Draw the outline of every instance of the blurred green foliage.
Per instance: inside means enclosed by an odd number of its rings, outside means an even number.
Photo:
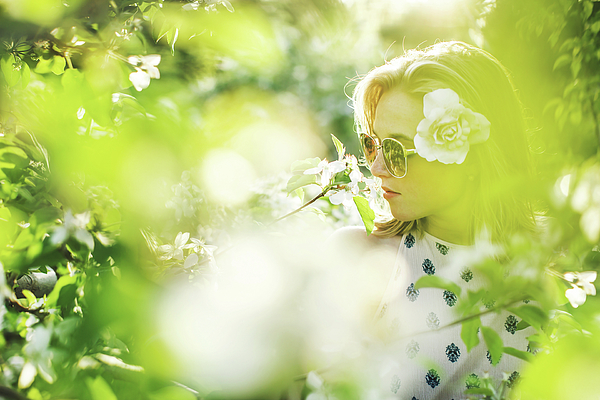
[[[524,370],[520,396],[525,399],[588,398],[598,393],[597,382],[589,377],[600,349],[598,299],[590,296],[581,308],[571,308],[563,294],[570,285],[561,278],[564,271],[597,271],[600,266],[600,127],[599,122],[600,2],[585,0],[483,1],[443,2],[306,1],[102,1],[0,0],[0,244],[2,316],[0,384],[5,398],[160,399],[227,398],[299,398],[292,389],[294,377],[302,375],[319,363],[300,350],[304,342],[291,323],[247,327],[267,333],[279,357],[265,361],[267,376],[229,386],[204,370],[203,360],[184,360],[164,336],[183,337],[209,298],[184,297],[188,286],[201,293],[217,283],[220,272],[213,255],[229,247],[239,234],[260,227],[274,236],[305,229],[316,221],[325,233],[345,224],[360,223],[360,217],[322,200],[305,221],[302,217],[271,228],[267,225],[315,195],[310,188],[287,197],[285,171],[294,160],[317,156],[336,159],[328,134],[339,137],[351,153],[358,154],[347,96],[353,88],[348,80],[406,49],[437,38],[468,40],[492,52],[509,68],[528,114],[540,178],[531,190],[548,216],[548,232],[541,243],[516,236],[508,250],[509,264],[488,260],[477,267],[488,279],[499,308],[506,308],[519,317],[519,330],[531,325],[539,332],[529,340],[538,356],[505,347],[478,318],[482,301],[490,292],[458,293],[463,322],[463,337],[469,346],[479,343],[478,327],[493,357],[504,352],[533,362]],[[29,291],[16,298],[16,280],[26,273],[55,271],[58,279],[53,291],[37,296]],[[350,376],[331,391],[340,398],[354,398],[358,385]],[[171,282],[181,287],[182,299],[172,301],[170,310],[158,311]],[[160,326],[156,316],[170,313],[181,320],[166,328]],[[472,395],[502,398],[493,387]],[[188,350],[193,358],[196,338],[189,338]],[[446,282],[421,282],[425,285],[447,288]],[[261,293],[241,293],[240,299],[255,298]],[[223,352],[223,360],[235,360],[236,353]],[[250,315],[257,325],[262,311]],[[507,280],[501,273],[505,268],[512,272]],[[300,261],[286,258],[290,266]]]

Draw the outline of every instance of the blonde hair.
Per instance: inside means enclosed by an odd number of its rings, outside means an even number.
[[[533,174],[522,108],[506,69],[488,52],[462,42],[440,42],[421,50],[412,50],[370,71],[356,86],[353,95],[356,131],[372,134],[376,108],[383,93],[397,86],[407,93],[422,96],[436,89],[450,88],[458,94],[463,105],[485,116],[491,123],[490,137],[485,143],[472,146],[468,156],[478,169],[479,173],[475,182],[478,186],[478,194],[470,223],[470,233],[473,238],[485,228],[493,241],[504,242],[509,235],[518,231],[534,231],[535,219],[531,203],[522,190]],[[403,234],[414,229],[420,230],[422,220],[400,221],[393,218],[376,224],[375,235],[387,237]]]

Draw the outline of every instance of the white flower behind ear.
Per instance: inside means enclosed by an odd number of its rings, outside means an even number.
[[[445,164],[455,163],[460,164],[465,160],[471,145],[485,142],[489,138],[490,130],[490,123],[483,115],[472,111],[461,104],[458,94],[450,89],[438,89],[426,94],[423,99],[423,112],[425,117],[418,125],[414,143],[418,154],[430,162],[436,160]]]

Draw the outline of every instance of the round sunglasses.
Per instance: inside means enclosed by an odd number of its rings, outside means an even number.
[[[378,154],[378,150],[382,148],[382,153],[385,165],[388,171],[393,177],[402,178],[407,174],[407,157],[416,153],[416,149],[406,149],[402,143],[395,139],[391,138],[384,138],[379,145],[378,141],[365,133],[359,133],[360,144],[368,167],[370,169]]]

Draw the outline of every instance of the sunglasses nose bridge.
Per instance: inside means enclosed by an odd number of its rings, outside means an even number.
[[[388,175],[392,175],[388,167],[383,153],[383,149],[381,145],[376,145],[376,155],[370,167],[371,172],[373,175],[378,177]]]
[[[393,139],[385,139],[381,141],[375,139],[368,135],[364,134],[361,138],[361,142],[364,147],[363,150],[367,159],[367,163],[371,172],[375,176],[391,176],[397,178],[403,178],[406,174],[406,152],[403,145],[399,142]],[[369,164],[369,158],[367,153],[373,154],[373,150],[375,150],[375,158]],[[370,147],[371,151],[366,150]]]

